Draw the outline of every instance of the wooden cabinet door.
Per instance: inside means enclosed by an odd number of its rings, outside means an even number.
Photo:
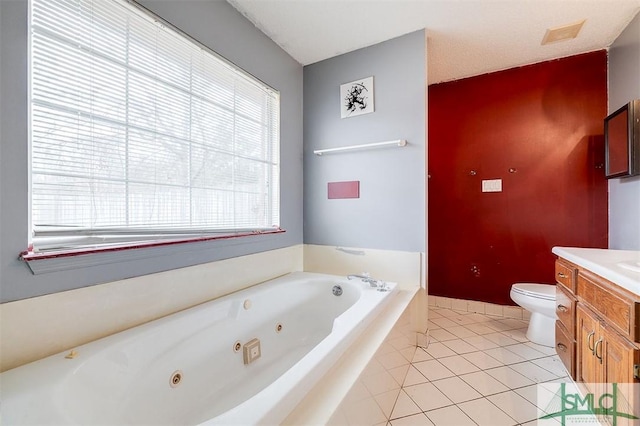
[[[577,331],[576,340],[576,372],[578,381],[586,383],[601,383],[603,379],[602,369],[598,360],[594,355],[593,350],[599,336],[599,320],[585,308],[579,305],[576,314]]]
[[[640,396],[633,385],[638,381],[634,379],[633,364],[637,363],[638,351],[629,341],[605,326],[601,328],[601,333],[604,338],[604,344],[602,348],[602,353],[597,352],[596,357],[599,363],[601,357],[604,376],[605,387],[603,390],[608,393],[612,393],[614,382],[617,387],[617,400],[618,410],[627,413],[632,413],[636,416],[640,417],[639,411],[640,407]],[[617,425],[632,424],[627,421],[621,423],[619,418]]]

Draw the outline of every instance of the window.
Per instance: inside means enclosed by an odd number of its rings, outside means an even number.
[[[68,249],[107,244],[121,244],[274,229],[279,226],[279,94],[141,8],[119,0],[31,0],[31,215],[34,250]]]

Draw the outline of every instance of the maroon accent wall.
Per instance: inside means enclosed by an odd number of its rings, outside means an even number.
[[[514,305],[509,296],[510,286],[516,282],[554,283],[554,257],[551,252],[552,246],[569,246],[606,248],[608,243],[607,212],[607,183],[604,176],[604,151],[603,120],[607,113],[607,58],[605,50],[430,86],[428,90],[428,245],[428,286],[431,295]],[[481,193],[482,179],[502,179],[502,192]]]

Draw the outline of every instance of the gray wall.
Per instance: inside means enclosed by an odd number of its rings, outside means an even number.
[[[420,31],[304,67],[304,241],[308,244],[330,245],[421,252],[425,251],[425,172],[426,92],[426,43],[424,31]],[[375,112],[344,119],[340,117],[340,84],[374,75]],[[385,148],[316,156],[313,150],[379,142],[406,138],[409,144],[403,148]],[[327,199],[327,183],[336,181],[360,181],[360,199]]]
[[[104,265],[71,269],[34,276],[25,264],[18,259],[19,253],[27,248],[28,228],[28,167],[27,30],[27,0],[0,0],[0,147],[0,301],[4,302],[193,265],[302,243],[302,125],[303,68],[227,3],[222,1],[144,0],[142,4],[232,62],[281,92],[281,227],[287,231],[283,234],[253,237],[227,241],[187,244],[180,246],[163,247],[152,251],[131,250],[131,260]]]
[[[613,112],[631,100],[640,98],[640,12],[612,45],[609,51],[609,65],[608,69],[609,87],[609,113]],[[614,249],[640,250],[640,176],[628,178],[609,179],[609,248]]]

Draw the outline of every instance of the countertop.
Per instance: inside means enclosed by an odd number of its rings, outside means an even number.
[[[553,247],[552,252],[558,256],[586,269],[640,296],[640,251],[565,247]]]

